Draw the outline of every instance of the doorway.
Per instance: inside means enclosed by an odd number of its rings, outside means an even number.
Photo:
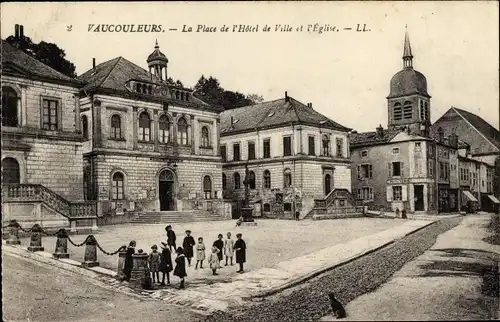
[[[324,184],[325,196],[326,196],[330,193],[331,189],[331,176],[330,174],[326,174],[324,180]]]
[[[175,210],[174,194],[175,188],[175,180],[173,172],[169,170],[165,170],[160,173],[159,180],[159,193],[160,211],[171,211]]]
[[[415,211],[424,211],[424,186],[422,185],[414,185],[414,205]]]

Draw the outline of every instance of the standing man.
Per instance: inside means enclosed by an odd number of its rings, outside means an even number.
[[[173,232],[172,227],[173,226],[169,225],[165,228],[167,235],[167,243],[172,253],[172,247],[174,252],[176,251],[176,235],[174,231]]]
[[[238,273],[242,273],[244,272],[243,267],[243,265],[246,261],[246,244],[244,240],[242,239],[242,235],[243,234],[240,233],[236,234],[237,239],[234,245],[236,257],[236,261],[239,265],[240,269],[236,272]]]

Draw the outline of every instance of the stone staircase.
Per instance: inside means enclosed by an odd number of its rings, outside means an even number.
[[[334,189],[323,199],[314,199],[314,208],[303,218],[309,217],[314,220],[337,219],[342,218],[359,217],[363,217],[362,208],[347,189]]]
[[[220,221],[225,220],[224,216],[220,214],[216,214],[208,211],[200,210],[194,210],[192,211],[168,211],[148,212],[141,214],[137,217],[132,220],[131,223],[136,224],[152,224],[163,223],[167,224],[172,223],[197,222],[214,221]]]

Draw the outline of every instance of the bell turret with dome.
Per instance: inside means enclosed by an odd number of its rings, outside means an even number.
[[[163,81],[167,80],[167,68],[168,60],[165,54],[162,53],[159,48],[158,41],[156,41],[155,48],[153,52],[148,56],[147,60],[149,72],[156,76],[158,79]]]
[[[390,82],[390,93],[388,97],[388,128],[398,128],[407,127],[413,133],[427,136],[430,123],[430,96],[427,91],[427,81],[425,76],[413,68],[413,56],[410,42],[407,30],[405,33],[403,57],[403,69],[394,75]]]

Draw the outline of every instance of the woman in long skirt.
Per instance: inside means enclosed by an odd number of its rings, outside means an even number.
[[[133,266],[133,259],[132,255],[135,254],[136,241],[131,241],[126,251],[126,253],[123,271],[125,281],[129,281],[131,277],[131,274]]]

